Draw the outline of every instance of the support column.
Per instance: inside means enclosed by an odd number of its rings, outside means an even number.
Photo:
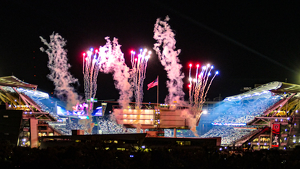
[[[38,126],[37,128],[38,121],[37,119],[31,118],[30,121],[30,144],[31,148],[38,148]]]
[[[174,130],[174,138],[178,137],[176,135],[176,131],[177,131],[175,127]]]

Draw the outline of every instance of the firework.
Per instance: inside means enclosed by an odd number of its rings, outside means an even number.
[[[140,49],[140,53],[136,56],[136,52],[135,51],[131,51],[131,55],[132,71],[132,79],[134,91],[135,96],[136,106],[137,109],[141,108],[141,104],[143,97],[143,85],[146,73],[147,64],[150,57],[151,51],[147,51],[147,49]]]
[[[192,108],[195,114],[196,119],[199,119],[201,115],[203,104],[204,104],[206,100],[207,92],[208,92],[213,80],[218,73],[218,71],[217,70],[211,79],[210,80],[211,72],[214,67],[209,64],[205,65],[207,66],[202,66],[202,69],[200,73],[198,72],[199,70],[199,64],[196,65],[196,74],[194,79],[192,78],[191,73],[192,64],[189,64],[189,101]]]
[[[97,79],[100,68],[101,63],[101,54],[99,50],[91,48],[90,50],[85,53],[83,53],[83,66],[84,82],[84,86],[85,98],[88,104],[88,108],[87,112],[89,115],[92,111],[93,109],[93,101],[95,97],[97,89]]]

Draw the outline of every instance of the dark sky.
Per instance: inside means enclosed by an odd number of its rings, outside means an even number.
[[[270,1],[242,1],[238,2],[222,1],[169,1],[88,1],[48,0],[38,1],[12,0],[1,0],[0,5],[0,76],[6,76],[13,75],[26,82],[36,84],[41,91],[52,92],[54,88],[52,82],[45,76],[50,73],[47,67],[48,56],[44,53],[40,52],[39,48],[43,46],[39,36],[49,39],[49,35],[56,31],[67,40],[67,46],[69,62],[71,66],[70,73],[79,80],[80,85],[75,85],[76,90],[83,96],[82,53],[92,47],[98,47],[105,44],[104,37],[109,36],[118,38],[128,63],[130,58],[129,50],[143,47],[152,48],[155,41],[153,37],[153,28],[157,18],[164,19],[167,14],[171,19],[169,23],[176,34],[177,48],[182,50],[179,58],[184,68],[181,70],[188,76],[188,63],[192,62],[204,64],[209,63],[213,64],[220,73],[216,78],[207,97],[211,99],[220,95],[224,97],[239,94],[242,87],[252,87],[256,84],[262,84],[274,81],[285,81],[298,84],[300,80],[299,64],[300,60],[300,14],[297,3],[270,3]],[[161,103],[167,93],[165,86],[166,74],[157,57],[154,53],[148,64],[145,85],[151,82],[159,75],[160,79],[160,97]],[[118,92],[114,87],[111,75],[99,73],[98,80],[98,90],[97,95],[98,99],[118,99]],[[144,92],[144,101],[156,102],[156,88]],[[185,78],[186,85],[184,87],[187,91],[187,78]]]

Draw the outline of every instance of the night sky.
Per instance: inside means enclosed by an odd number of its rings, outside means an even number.
[[[259,1],[255,2],[249,1],[232,2],[228,1],[197,1],[193,2],[185,1],[125,1],[86,1],[48,0],[38,1],[12,0],[1,0],[0,5],[0,76],[8,76],[13,75],[26,82],[39,85],[37,89],[50,93],[54,90],[53,83],[45,76],[50,73],[47,67],[48,56],[38,49],[44,46],[38,37],[41,36],[49,40],[49,36],[54,32],[58,33],[67,40],[68,59],[71,66],[70,71],[73,76],[79,80],[79,84],[73,85],[78,93],[83,94],[82,53],[92,47],[104,46],[106,36],[118,38],[128,66],[130,66],[130,50],[142,48],[152,49],[155,42],[153,38],[153,29],[157,18],[164,19],[167,14],[170,18],[169,24],[176,34],[177,49],[181,49],[180,60],[183,67],[182,71],[188,76],[188,64],[192,62],[201,64],[212,63],[220,73],[215,79],[208,94],[210,100],[221,95],[222,98],[241,93],[240,89],[244,87],[252,87],[256,84],[262,84],[274,81],[279,81],[300,84],[300,18],[299,5],[283,1],[279,3],[270,3],[270,1]],[[158,74],[160,78],[160,102],[162,102],[168,92],[165,86],[166,74],[156,55],[153,53],[148,63],[144,92],[144,102],[156,102],[156,89],[146,90],[146,85],[155,79]],[[118,92],[114,87],[112,75],[99,73],[97,95],[98,100],[118,99]],[[188,80],[186,76],[184,89],[186,93]]]

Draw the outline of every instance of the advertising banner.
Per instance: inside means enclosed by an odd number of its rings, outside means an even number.
[[[280,123],[273,123],[272,126],[272,147],[279,147],[280,143]]]

